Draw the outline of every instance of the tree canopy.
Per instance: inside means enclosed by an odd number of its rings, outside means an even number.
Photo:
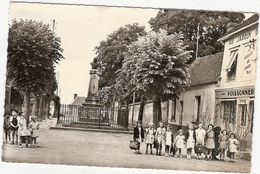
[[[139,36],[142,36],[146,34],[144,26],[140,26],[136,23],[132,24],[128,24],[124,26],[126,27],[121,27],[117,30],[110,34],[105,41],[101,41],[99,46],[95,47],[95,54],[97,55],[94,59],[92,63],[96,69],[100,70],[100,75],[99,88],[101,88],[115,84],[115,80],[117,76],[116,71],[122,67],[122,62],[124,59],[124,55],[123,53],[127,51],[127,46],[131,44],[132,42],[136,41]]]
[[[241,23],[245,17],[243,13],[229,12],[206,11],[188,10],[181,10],[176,9],[172,10],[161,10],[155,18],[151,18],[149,22],[151,26],[154,31],[159,31],[159,29],[163,29],[167,31],[169,35],[175,32],[182,32],[183,36],[184,44],[190,46],[186,49],[193,51],[191,54],[192,56],[190,63],[196,58],[196,49],[197,35],[199,38],[198,57],[217,53],[222,52],[224,48],[222,44],[217,41],[221,36],[227,32],[227,28],[230,23],[237,24]]]
[[[59,36],[58,38],[52,30],[51,32],[50,26],[42,23],[30,20],[21,20],[19,21],[13,20],[11,25],[9,29],[8,46],[7,71],[7,78],[11,80],[14,87],[23,94],[27,103],[30,95],[38,95],[47,94],[51,95],[55,90],[57,88],[57,84],[55,74],[55,68],[54,64],[58,62],[60,59],[64,58],[62,54],[63,50],[61,47],[61,42]]]

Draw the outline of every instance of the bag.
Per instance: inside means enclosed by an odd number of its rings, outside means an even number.
[[[203,145],[196,145],[195,148],[195,153],[205,153],[206,149],[207,148]]]
[[[134,140],[131,140],[129,144],[129,148],[132,149],[136,150],[138,147],[138,142]]]
[[[228,149],[226,153],[226,156],[230,158],[231,154],[230,155],[230,150]]]
[[[175,154],[177,149],[176,148],[175,146],[171,146],[170,151],[170,153]]]
[[[154,145],[153,148],[158,149],[159,148],[159,144],[158,140],[155,139],[154,141]]]

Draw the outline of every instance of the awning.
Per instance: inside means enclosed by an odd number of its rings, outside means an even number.
[[[222,99],[219,101],[236,101],[236,98],[224,98],[226,99]]]
[[[234,51],[232,51],[230,56],[230,60],[226,69],[227,70],[229,71],[230,70],[232,65],[238,54],[238,50]]]

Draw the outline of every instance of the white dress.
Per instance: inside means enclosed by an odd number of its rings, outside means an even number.
[[[154,142],[154,133],[157,131],[153,128],[148,128],[146,129],[147,135],[146,140],[146,144],[153,144]]]
[[[175,140],[175,146],[180,149],[183,148],[185,136],[183,135],[178,135]]]
[[[172,135],[172,132],[170,131],[166,131],[165,136],[166,134],[165,145],[171,146],[172,144],[172,137],[171,139]]]
[[[163,128],[159,127],[158,129],[157,127],[156,136],[158,140],[159,145],[164,145],[165,141],[165,128]]]
[[[206,132],[202,127],[201,129],[199,128],[195,130],[196,136],[196,144],[199,144],[204,145],[204,140],[206,133]]]
[[[194,131],[187,130],[189,131],[189,136],[187,140],[187,148],[194,148],[195,141],[193,137]]]
[[[232,154],[233,151],[233,153],[237,152],[237,145],[239,144],[238,140],[234,138],[235,139],[231,139],[230,137],[229,142],[229,150]]]
[[[26,119],[22,117],[21,116],[18,122],[19,127],[18,130],[18,135],[21,136],[30,136],[30,132],[28,128],[27,129]]]

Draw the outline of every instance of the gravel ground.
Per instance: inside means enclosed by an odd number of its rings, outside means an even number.
[[[238,159],[233,163],[228,162],[212,161],[198,160],[194,157],[193,159],[168,157],[151,155],[145,155],[145,144],[141,143],[141,149],[142,155],[135,155],[133,150],[128,149],[129,141],[133,136],[129,134],[109,133],[81,131],[49,130],[50,125],[55,124],[55,120],[47,120],[46,123],[42,122],[40,132],[40,137],[37,139],[39,148],[19,148],[17,145],[3,144],[2,159],[5,162],[30,163],[55,164],[85,166],[119,167],[128,168],[156,169],[177,170],[205,171],[218,172],[227,172],[250,173],[251,162]]]

